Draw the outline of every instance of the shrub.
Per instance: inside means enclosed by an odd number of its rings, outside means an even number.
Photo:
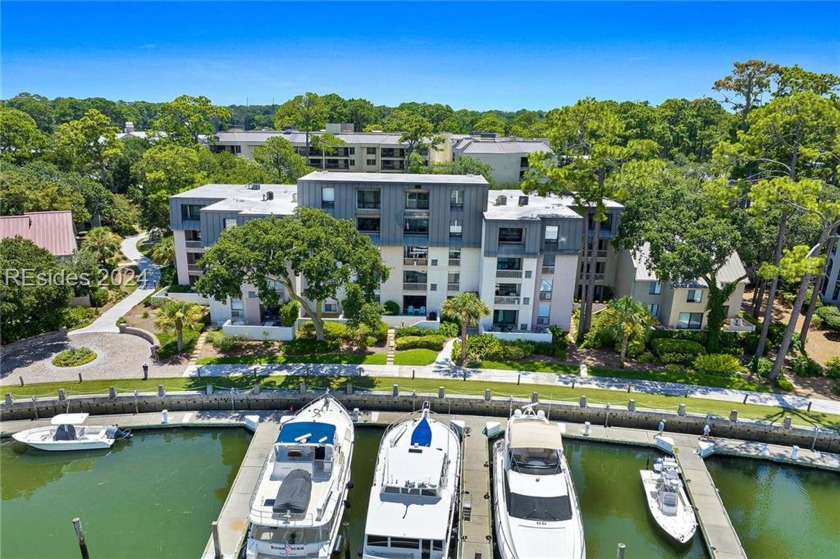
[[[785,392],[793,391],[794,387],[791,381],[782,375],[780,375],[776,380],[775,385],[777,388]]]
[[[840,355],[834,357],[830,358],[826,361],[826,367],[825,374],[829,377],[840,381]]]
[[[242,349],[245,345],[245,339],[241,337],[227,335],[220,331],[216,331],[208,333],[207,341],[217,350],[222,353],[228,353]]]
[[[744,353],[748,355],[754,355],[757,349],[760,336],[760,332],[750,332],[744,339]],[[765,349],[764,354],[766,354],[768,349],[766,346]]]
[[[822,376],[824,372],[822,367],[819,363],[805,355],[800,355],[792,360],[792,369],[799,377],[813,377]]]
[[[821,317],[814,312],[811,319],[811,327],[816,330],[821,330],[825,329],[825,323]]]
[[[636,358],[636,362],[644,364],[653,364],[658,362],[658,360],[654,354],[648,351],[645,351]]]
[[[656,338],[651,341],[651,345],[654,351],[662,357],[665,354],[685,354],[693,356],[705,353],[703,345],[699,342],[685,339],[665,338]]]
[[[389,300],[389,301],[385,302],[383,306],[385,315],[398,315],[400,311],[400,307],[399,304],[393,301]]]
[[[440,325],[438,331],[439,334],[447,338],[452,338],[456,337],[460,335],[460,326],[455,322],[445,320],[440,322]]]
[[[706,342],[706,331],[690,330],[664,330],[658,329],[650,332],[650,336],[651,340],[658,339],[664,339],[687,340],[696,342],[704,346]]]
[[[329,353],[336,351],[340,347],[338,342],[329,340],[321,341],[313,339],[303,339],[299,338],[293,341],[284,343],[281,348],[286,355],[293,356]]]
[[[681,366],[677,364],[667,364],[664,368],[667,373],[672,374],[681,374],[684,372],[684,368]]]
[[[721,375],[729,375],[741,372],[743,368],[739,359],[733,355],[725,354],[710,354],[708,355],[700,355],[695,358],[693,362],[694,369],[702,373]]]
[[[58,367],[73,367],[82,365],[90,362],[96,359],[97,355],[94,351],[86,347],[80,347],[78,348],[70,348],[60,352],[52,359],[52,364]]]
[[[832,305],[826,305],[816,310],[815,313],[822,321],[824,328],[835,332],[840,332],[840,309]]]
[[[189,293],[192,289],[190,285],[172,284],[174,285],[169,286],[168,293]]]
[[[351,342],[351,337],[348,327],[343,323],[332,321],[326,321],[324,324],[325,339],[329,341],[338,341]],[[315,338],[316,335],[314,323],[310,321],[305,321],[298,330],[297,339],[308,338]]]
[[[300,313],[300,306],[298,302],[293,300],[290,300],[281,306],[278,312],[279,320],[283,327],[293,327],[298,318]]]
[[[161,287],[167,286],[171,286],[177,284],[177,269],[173,266],[169,266],[161,268],[160,273],[160,277],[158,285]]]
[[[750,370],[755,374],[763,378],[767,378],[770,374],[773,366],[773,362],[769,359],[764,357],[754,357],[750,363]]]
[[[79,328],[85,326],[94,320],[98,316],[98,312],[95,308],[79,307],[71,307],[63,311],[63,325],[69,329]]]
[[[416,326],[404,326],[395,329],[395,339],[406,337],[416,337],[435,336],[442,335],[437,331]]]
[[[664,364],[678,363],[685,364],[689,363],[695,358],[695,354],[681,353],[663,353],[659,355],[660,361]]]
[[[438,351],[442,350],[446,340],[443,336],[437,335],[430,336],[405,336],[395,340],[396,350],[419,349],[426,349]]]
[[[90,293],[91,306],[96,307],[101,307],[108,303],[109,297],[108,291],[104,289],[96,289]]]

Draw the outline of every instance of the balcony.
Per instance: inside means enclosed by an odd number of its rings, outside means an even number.
[[[447,292],[459,292],[460,290],[460,284],[458,283],[448,283],[447,286]]]
[[[539,294],[539,298],[540,300],[549,301],[552,299],[552,292],[550,291],[541,291]]]
[[[523,270],[496,270],[496,277],[498,278],[521,279],[523,275]]]
[[[520,305],[520,297],[516,296],[497,296],[493,299],[495,304],[506,305]]]
[[[406,291],[427,291],[427,284],[425,283],[419,284],[421,283],[404,283],[403,288]]]
[[[553,275],[555,272],[555,267],[551,266],[543,266],[540,272],[544,275]]]
[[[449,266],[458,267],[460,266],[460,259],[450,259],[449,258],[448,263]]]
[[[594,281],[597,282],[603,282],[605,277],[605,273],[595,273],[594,276]],[[583,282],[588,280],[587,279],[587,274],[583,273],[582,272],[579,276],[579,281]]]
[[[193,241],[187,240],[189,241],[185,241],[185,243],[186,249],[194,251],[197,250],[202,250],[202,252],[204,248],[201,241]]]
[[[196,264],[188,263],[187,266],[187,270],[190,272],[202,272],[202,268],[200,265]]]
[[[424,267],[428,265],[428,260],[425,258],[403,258],[403,262],[405,266],[422,266]]]

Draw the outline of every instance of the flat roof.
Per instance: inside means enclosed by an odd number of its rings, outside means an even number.
[[[170,198],[208,198],[223,199],[240,195],[246,195],[249,193],[257,193],[261,198],[261,193],[271,190],[276,192],[281,189],[297,189],[296,185],[270,184],[259,184],[260,188],[255,190],[249,189],[250,185],[244,184],[226,184],[215,183],[211,184],[207,184],[182,192],[170,196]]]
[[[282,137],[294,144],[306,145],[306,132],[296,131],[247,131],[245,132],[218,132],[216,136],[219,144],[233,144],[246,143],[261,144],[273,137]],[[349,145],[370,144],[382,144],[398,146],[404,146],[399,140],[403,132],[354,132],[352,133],[332,133]],[[310,131],[310,139],[315,136],[327,133],[326,131]]]
[[[548,196],[541,196],[534,194],[526,194],[520,190],[491,190],[488,199],[488,206],[484,214],[486,220],[538,220],[546,218],[575,219],[583,219],[580,215],[573,210],[565,203],[566,197]],[[528,197],[528,205],[519,205],[519,197]],[[503,205],[496,203],[503,195],[507,202]]]
[[[467,155],[472,154],[505,154],[532,153],[536,152],[549,153],[552,151],[545,141],[530,139],[507,138],[495,139],[483,139],[467,138],[459,141],[454,147],[455,150]]]
[[[317,171],[300,178],[299,181],[342,182],[412,184],[464,184],[489,185],[482,175],[450,175],[434,174],[378,173],[344,172]]]
[[[235,212],[245,215],[291,215],[294,211],[298,204],[295,197],[297,191],[296,187],[288,186],[281,186],[277,187],[265,187],[260,190],[250,190],[240,191],[229,197],[204,207],[201,211],[216,211]],[[273,192],[273,199],[269,200],[264,198],[267,192]]]

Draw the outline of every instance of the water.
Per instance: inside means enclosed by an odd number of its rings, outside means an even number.
[[[349,500],[351,507],[346,510],[343,521],[349,523],[348,529],[350,543],[351,557],[357,557],[357,552],[361,551],[363,543],[366,515],[369,503],[370,491],[372,485],[377,452],[384,430],[383,428],[357,426],[355,433],[355,441],[353,458],[351,467],[352,479],[356,487],[349,492]]]
[[[9,439],[3,441],[0,451],[0,492],[3,498],[0,513],[0,555],[4,559],[30,558],[77,559],[80,552],[71,521],[76,516],[81,517],[91,557],[149,558],[183,558],[200,556],[210,535],[210,525],[217,517],[249,444],[250,435],[243,429],[167,429],[138,431],[131,441],[117,441],[110,451],[89,451],[65,453],[38,451]]]
[[[688,545],[683,546],[675,543],[660,529],[648,512],[639,471],[661,454],[655,451],[633,446],[611,445],[568,439],[564,439],[565,451],[581,506],[588,558],[615,558],[617,543],[624,543],[626,547],[625,559],[689,558],[696,559],[707,557],[702,537],[699,531]]]
[[[840,474],[778,464],[763,461],[729,457],[714,457],[706,461],[707,465],[748,557],[799,558],[820,559],[837,557],[840,544]]]

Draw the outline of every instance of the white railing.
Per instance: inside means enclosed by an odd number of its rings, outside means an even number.
[[[195,271],[200,272],[202,271],[202,267],[200,265],[194,264],[187,264],[187,267],[188,271]]]
[[[595,273],[594,276],[594,281],[603,281],[606,274],[602,273]],[[579,281],[587,281],[588,277],[588,273],[581,273],[579,276]]]
[[[202,243],[201,241],[185,241],[185,245],[187,249],[201,249],[203,248]]]
[[[510,278],[521,279],[523,274],[523,270],[496,270],[496,278]]]
[[[460,266],[460,259],[449,259],[448,264],[450,266],[456,266],[454,267]]]
[[[553,275],[555,271],[555,267],[551,266],[543,266],[541,272],[542,274],[549,275]]]
[[[520,297],[503,296],[499,296],[494,298],[494,304],[520,305]]]
[[[404,290],[409,291],[427,291],[427,284],[423,283],[424,284],[410,283],[404,283]]]
[[[404,258],[404,265],[409,266],[427,266],[428,262],[427,258]]]
[[[450,292],[456,292],[460,291],[460,284],[458,283],[448,283],[447,286],[447,291]]]

